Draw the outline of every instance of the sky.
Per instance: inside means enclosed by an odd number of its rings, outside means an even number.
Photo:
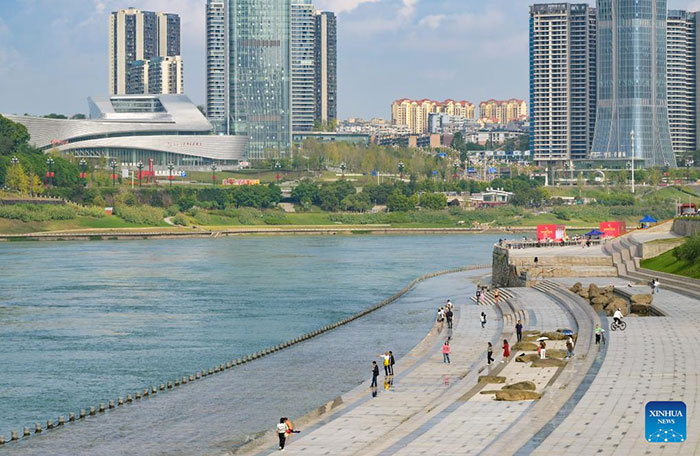
[[[528,6],[531,2],[523,0],[314,0],[315,7],[338,13],[338,101],[339,117],[390,117],[390,102],[399,98],[465,99],[476,104],[487,99],[528,98]],[[197,104],[205,104],[205,47],[204,22],[205,0],[0,0],[0,112],[22,114],[87,113],[87,96],[108,94],[108,21],[110,11],[131,6],[146,10],[172,12],[180,15],[186,94]],[[700,11],[700,0],[668,0],[669,8]]]

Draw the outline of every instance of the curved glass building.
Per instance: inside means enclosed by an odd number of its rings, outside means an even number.
[[[645,166],[656,165],[676,165],[671,143],[667,104],[666,24],[667,0],[597,0],[597,115],[591,157],[595,159],[628,159],[643,160]]]

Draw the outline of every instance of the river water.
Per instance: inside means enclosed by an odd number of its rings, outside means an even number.
[[[472,264],[489,263],[496,236],[461,235],[367,236],[240,237],[217,239],[32,243],[0,243],[0,435],[63,415],[185,375],[289,339],[352,314],[389,296],[420,274]],[[400,357],[424,337],[431,325],[435,308],[451,293],[469,294],[464,275],[431,280],[390,306],[320,338],[198,383],[73,426],[77,432],[57,431],[24,441],[10,449],[17,454],[44,454],[48,447],[56,454],[94,454],[117,454],[116,441],[134,442],[127,427],[158,423],[183,437],[168,450],[165,440],[142,437],[137,450],[119,443],[125,454],[208,454],[235,444],[269,425],[269,416],[279,414],[280,398],[285,396],[284,413],[293,416],[304,413],[352,388],[365,378],[367,359],[390,347]],[[106,432],[106,427],[122,429],[122,434]],[[201,400],[192,400],[196,391]]]

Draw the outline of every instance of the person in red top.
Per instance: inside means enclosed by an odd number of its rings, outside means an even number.
[[[509,358],[510,354],[510,349],[508,341],[504,339],[503,344],[503,358],[505,358],[501,361],[504,362]]]
[[[449,340],[446,340],[442,348],[443,358],[443,362],[449,364],[450,362],[450,349]]]

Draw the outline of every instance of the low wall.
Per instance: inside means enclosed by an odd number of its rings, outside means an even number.
[[[676,219],[673,221],[672,232],[682,236],[690,236],[695,234],[700,231],[700,220],[696,219]]]
[[[525,282],[520,277],[516,266],[510,263],[509,250],[506,248],[496,245],[494,247],[492,259],[492,282],[494,286],[503,287],[520,287],[525,286]]]
[[[642,251],[641,258],[644,259],[652,258],[660,255],[676,247],[684,242],[684,238],[673,238],[666,240],[668,242],[658,242],[660,241],[649,242],[642,244],[641,249]]]

